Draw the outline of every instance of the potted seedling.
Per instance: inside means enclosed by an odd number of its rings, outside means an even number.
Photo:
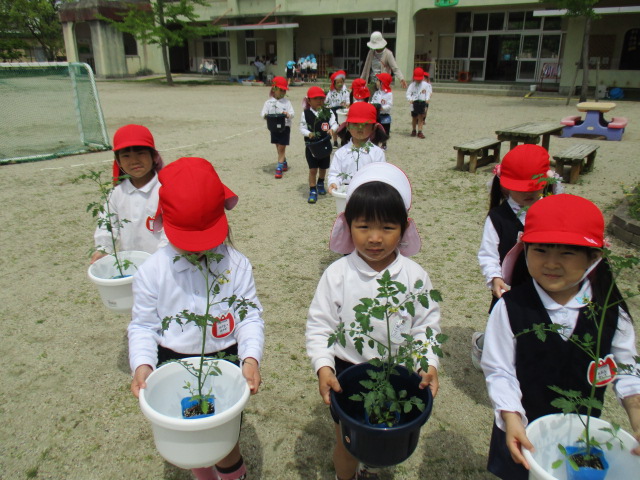
[[[307,128],[313,132],[313,138],[308,140],[307,144],[312,154],[316,158],[323,158],[329,155],[333,148],[331,142],[331,136],[327,135],[318,140],[319,132],[315,128],[318,122],[314,122],[314,125],[307,124]],[[321,123],[326,123],[330,122],[332,112],[328,107],[323,106],[318,110],[317,118]]]
[[[604,479],[611,467],[612,478],[627,478],[624,472],[638,471],[640,460],[628,452],[636,443],[634,438],[614,423],[609,423],[591,416],[594,410],[602,411],[603,403],[598,397],[597,390],[612,382],[619,375],[640,375],[640,357],[635,357],[635,364],[616,364],[612,355],[602,356],[601,352],[607,309],[621,303],[612,301],[613,281],[605,297],[603,309],[592,302],[587,303],[585,316],[597,326],[596,338],[589,334],[567,336],[562,325],[552,323],[546,324],[536,324],[517,335],[534,334],[543,342],[552,334],[556,334],[571,342],[587,355],[591,361],[586,375],[590,384],[589,394],[585,396],[580,391],[563,389],[557,386],[548,387],[560,396],[550,403],[564,413],[544,416],[533,421],[526,429],[528,437],[536,447],[535,453],[523,448],[524,454],[530,464],[533,478],[552,479],[551,472],[565,464],[567,479]],[[640,258],[615,256],[605,248],[604,255],[609,261],[614,281],[621,271],[636,268],[640,262]],[[615,472],[620,472],[621,476],[616,476]],[[636,294],[627,294],[627,298]]]
[[[341,322],[337,329],[329,338],[329,347],[336,343],[345,346],[347,334],[352,338],[357,350],[361,354],[365,344],[377,351],[379,356],[366,363],[355,365],[342,372],[338,378],[342,387],[342,393],[331,392],[331,404],[340,419],[343,441],[347,449],[354,457],[368,465],[379,467],[395,465],[407,459],[416,448],[420,429],[430,416],[433,399],[429,388],[419,389],[420,377],[413,371],[419,368],[426,371],[429,366],[425,355],[430,352],[442,357],[441,345],[447,337],[427,327],[425,341],[415,339],[398,328],[400,320],[410,323],[416,312],[416,303],[428,309],[430,302],[440,300],[439,291],[426,289],[422,281],[418,280],[411,291],[402,283],[391,279],[388,269],[377,281],[379,294],[374,298],[363,298],[355,308],[355,321],[348,326]],[[383,342],[371,337],[374,322],[384,322],[387,334]]]
[[[74,182],[89,180],[97,186],[99,191],[99,200],[88,203],[87,210],[97,222],[98,227],[106,229],[109,235],[112,253],[100,250],[107,255],[99,259],[89,266],[88,275],[92,282],[97,285],[104,305],[115,312],[126,313],[130,312],[133,304],[132,286],[132,276],[138,267],[149,257],[149,253],[142,251],[118,251],[118,233],[130,220],[118,217],[113,211],[109,199],[114,187],[111,179],[106,180],[102,179],[102,173],[93,170],[76,178]],[[120,180],[126,179],[129,175],[123,175]],[[92,249],[91,254],[96,250]]]
[[[228,356],[206,357],[205,350],[207,334],[212,331],[214,336],[228,327],[232,317],[243,321],[250,309],[258,308],[254,303],[234,295],[220,299],[221,285],[229,282],[229,271],[219,272],[217,268],[225,256],[213,251],[203,252],[204,260],[197,254],[177,255],[174,262],[184,257],[202,274],[206,282],[207,296],[205,313],[199,314],[186,310],[162,320],[162,331],[167,331],[173,322],[183,329],[188,323],[197,326],[201,335],[200,356],[166,362],[153,372],[146,380],[147,387],[140,391],[139,400],[142,411],[152,424],[155,443],[160,454],[168,461],[182,468],[197,468],[210,466],[223,459],[238,442],[242,412],[249,398],[250,391],[241,369],[229,360],[236,360]]]

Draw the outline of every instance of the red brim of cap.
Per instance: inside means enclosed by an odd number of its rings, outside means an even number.
[[[602,248],[603,246],[602,242],[595,239],[576,232],[570,231],[557,230],[555,231],[551,231],[524,233],[521,238],[522,242],[527,243],[557,244],[582,246],[596,248]]]
[[[198,252],[210,250],[222,244],[228,235],[228,223],[226,215],[221,215],[215,223],[203,230],[185,230],[177,228],[166,221],[166,218],[163,219],[163,226],[166,236],[170,243],[179,248],[191,252]]]
[[[504,174],[500,179],[500,185],[504,188],[510,190],[521,192],[530,192],[537,191],[542,189],[546,186],[547,182],[533,179],[521,180],[507,178]]]

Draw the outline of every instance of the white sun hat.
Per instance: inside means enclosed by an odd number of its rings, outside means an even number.
[[[374,31],[371,35],[370,40],[367,44],[367,46],[371,49],[378,49],[385,48],[387,44],[386,40],[383,38],[382,33],[378,31]]]
[[[402,197],[407,213],[411,208],[412,192],[410,183],[405,173],[399,168],[389,163],[383,162],[374,162],[363,167],[353,176],[346,192],[346,202],[347,206],[352,194],[358,187],[366,183],[377,181],[385,183],[396,189]],[[330,240],[330,249],[335,252],[343,254],[349,254],[356,248],[351,237],[350,229],[343,212],[337,218],[332,229]],[[412,256],[419,252],[421,247],[421,240],[414,221],[409,217],[408,225],[398,246],[401,254],[405,256]]]

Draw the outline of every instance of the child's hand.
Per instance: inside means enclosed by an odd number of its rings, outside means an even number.
[[[255,394],[258,392],[261,382],[261,378],[258,361],[252,357],[248,357],[243,360],[242,365],[242,371],[243,375],[247,381],[251,394]]]
[[[329,186],[328,190],[329,194],[330,194],[339,187],[334,183],[331,183]]]
[[[330,391],[341,392],[342,390],[334,371],[331,367],[326,366],[321,368],[318,372],[319,390],[321,396],[325,404],[330,404]]]
[[[334,135],[334,133],[333,129],[330,129],[328,132],[329,135],[332,136]]]
[[[525,429],[520,414],[516,412],[508,412],[502,411],[501,414],[506,426],[506,444],[511,454],[511,456],[514,462],[523,465],[528,471],[530,467],[520,449],[523,447],[533,452],[535,448],[526,435]]]
[[[492,278],[491,290],[493,295],[498,299],[502,297],[503,293],[510,290],[510,286],[505,283],[503,279],[499,277]]]
[[[90,259],[90,264],[92,264],[99,259],[104,257],[108,255],[107,253],[101,251],[98,251],[94,252]]]
[[[140,390],[146,388],[146,380],[153,371],[153,368],[149,365],[141,365],[136,368],[131,385],[131,390],[135,397],[138,398]]]
[[[439,389],[439,382],[438,378],[437,369],[433,366],[429,366],[427,371],[420,371],[419,374],[421,378],[421,381],[419,385],[419,389],[425,389],[428,385],[434,398],[435,398]]]
[[[625,409],[626,410],[635,439],[640,443],[640,394],[637,394],[626,397],[622,399],[622,404]],[[640,456],[640,445],[636,445],[630,452],[634,455]]]
[[[284,112],[284,114],[286,118],[290,118],[290,114],[288,112]]]
[[[308,134],[308,138],[312,139],[314,138],[314,134],[315,133],[311,132]]]

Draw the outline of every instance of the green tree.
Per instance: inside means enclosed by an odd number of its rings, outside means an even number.
[[[120,31],[131,34],[144,44],[156,44],[161,48],[165,73],[168,85],[173,85],[170,69],[168,49],[173,46],[182,46],[188,39],[198,38],[209,35],[214,35],[220,33],[220,28],[212,26],[200,26],[196,24],[199,17],[195,12],[195,5],[208,6],[207,0],[156,0],[144,5],[141,9],[139,5],[132,5],[123,13],[121,20],[103,19]]]
[[[585,21],[583,36],[582,55],[581,54],[583,71],[580,98],[580,102],[586,101],[587,97],[589,78],[589,40],[592,20],[598,17],[594,10],[594,5],[600,0],[553,0],[550,2],[560,9],[567,9],[566,15],[572,17],[583,17]]]
[[[63,47],[63,40],[62,29],[58,13],[60,5],[64,1],[58,0],[0,0],[0,55],[4,58],[18,58],[20,54],[19,50],[27,49],[29,45],[26,39],[33,38],[42,48],[47,61],[54,61]]]

